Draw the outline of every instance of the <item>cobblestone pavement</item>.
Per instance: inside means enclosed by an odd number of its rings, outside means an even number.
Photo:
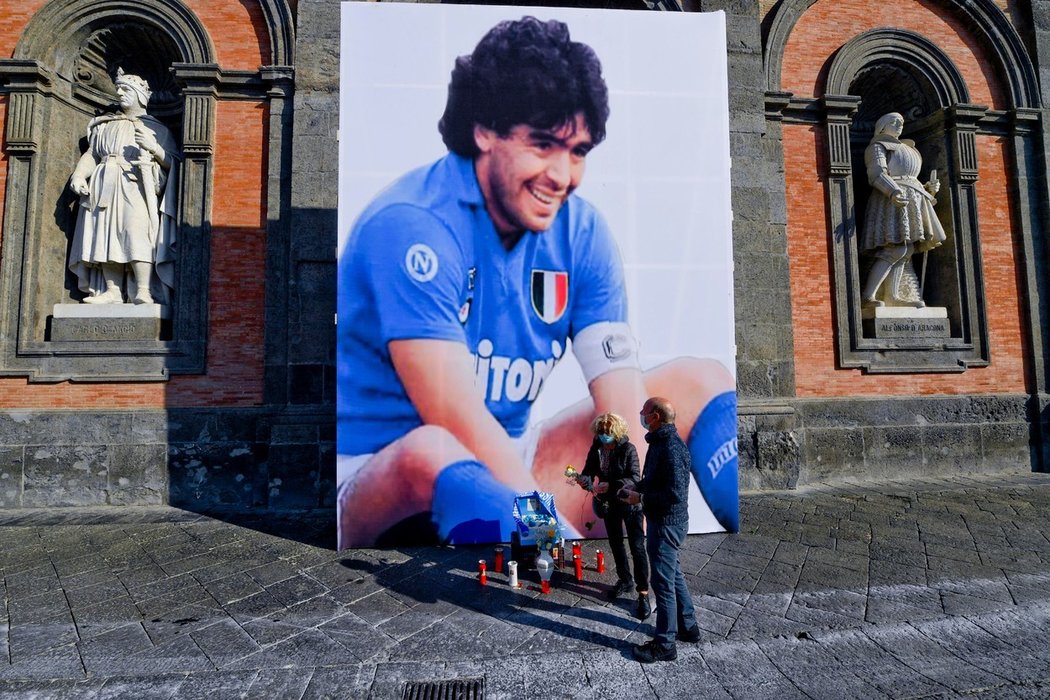
[[[581,583],[559,572],[551,595],[543,596],[527,574],[525,591],[512,591],[501,573],[490,573],[487,587],[477,582],[477,559],[493,557],[490,547],[333,551],[332,514],[225,521],[169,508],[7,512],[0,522],[0,697],[59,698],[402,698],[407,684],[482,679],[484,698],[906,698],[919,697],[1050,698],[1050,474],[1011,474],[908,482],[858,483],[744,497],[742,534],[690,536],[681,555],[704,635],[699,645],[680,643],[678,661],[642,666],[631,659],[629,644],[648,640],[654,618],[642,623],[631,617],[633,598],[608,603],[604,593],[615,577],[588,569]],[[599,542],[587,542],[584,551],[590,564]]]

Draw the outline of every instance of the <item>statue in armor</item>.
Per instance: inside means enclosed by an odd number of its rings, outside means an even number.
[[[918,179],[923,159],[911,140],[900,140],[904,122],[902,115],[891,112],[877,119],[874,135],[864,154],[867,177],[872,187],[861,232],[860,251],[875,256],[861,294],[864,306],[902,306],[923,307],[922,284],[910,262],[915,252],[925,252],[942,244],[947,237],[934,209],[939,183],[931,172],[930,182],[922,183]]]

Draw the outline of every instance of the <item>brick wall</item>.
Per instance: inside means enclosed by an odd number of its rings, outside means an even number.
[[[214,157],[214,198],[212,220],[213,226],[246,226],[260,228],[265,225],[265,201],[267,149],[266,132],[268,113],[265,103],[251,101],[243,102],[219,102],[216,113],[217,133]]]
[[[206,376],[178,376],[171,380],[166,397],[168,406],[235,406],[256,405],[262,403],[264,351],[265,237],[265,175],[268,113],[265,104],[256,102],[220,102],[216,109],[217,135],[214,162],[214,186],[209,305],[209,339]]]
[[[210,293],[208,302],[209,332],[206,375],[200,376],[175,376],[168,384],[163,404],[175,407],[206,406],[225,407],[258,405],[262,403],[264,354],[263,341],[265,254],[265,230],[256,228],[217,227],[212,230]]]
[[[788,250],[791,269],[791,289],[797,394],[800,398],[846,396],[865,396],[994,393],[1025,392],[1021,318],[1018,287],[1017,242],[1011,234],[1011,207],[1006,184],[1009,167],[1004,139],[981,135],[977,139],[980,174],[977,186],[986,305],[992,361],[988,368],[972,368],[961,374],[864,375],[860,370],[835,369],[835,336],[827,331],[834,326],[830,272],[830,241],[827,230],[825,174],[821,162],[825,148],[823,131],[817,127],[787,124],[783,129],[788,185]]]
[[[827,204],[824,129],[805,125],[784,125],[783,136],[786,188],[788,195],[788,235],[797,396],[801,398],[860,396],[957,395],[963,394],[1025,392],[1026,384],[1016,242],[1008,186],[1008,148],[1003,139],[984,135],[977,138],[980,173],[977,187],[986,305],[992,361],[988,368],[972,368],[960,374],[866,375],[859,370],[836,369],[834,336],[827,329],[834,328]],[[800,18],[785,48],[782,78],[783,88],[803,97],[820,97],[832,54],[855,35],[880,26],[902,27],[930,38],[948,54],[964,76],[973,102],[1005,108],[1004,94],[984,50],[958,21],[933,3],[910,0],[890,0],[877,4],[859,0],[820,0]]]
[[[931,39],[955,64],[966,81],[972,103],[1003,109],[1006,105],[999,78],[985,52],[964,26],[943,7],[933,2],[918,2],[914,0],[883,0],[877,3],[866,0],[820,0],[808,9],[796,24],[786,45],[782,67],[782,89],[801,97],[821,97],[833,53],[853,37],[874,28],[891,27],[907,29]]]
[[[38,10],[45,5],[48,0],[7,0],[0,12],[0,56],[8,57],[12,56],[15,47],[25,25]]]
[[[270,45],[262,11],[258,2],[246,2],[242,0],[183,0],[199,19],[212,39],[218,64],[225,69],[257,70],[259,66],[269,64]]]
[[[975,391],[994,393],[1035,390],[1022,360],[1026,353],[1022,302],[1024,290],[1021,265],[1022,255],[1016,201],[1012,196],[1011,173],[1016,172],[1008,138],[978,135],[977,142],[980,176],[976,186],[985,301],[989,322],[989,339],[992,363],[987,374],[994,378],[991,384],[983,383],[975,387]]]

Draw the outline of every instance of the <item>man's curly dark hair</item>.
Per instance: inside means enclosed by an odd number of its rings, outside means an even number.
[[[544,22],[527,15],[520,20],[500,22],[484,36],[471,54],[457,58],[451,77],[446,108],[438,126],[444,142],[450,151],[466,157],[474,157],[479,153],[474,137],[474,125],[486,126],[505,138],[514,126],[522,124],[541,129],[556,129],[574,122],[575,115],[581,111],[595,146],[604,139],[609,112],[607,88],[601,73],[601,64],[593,50],[585,44],[572,41],[566,24],[553,20]]]

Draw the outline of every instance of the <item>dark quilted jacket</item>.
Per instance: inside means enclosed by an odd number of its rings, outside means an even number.
[[[643,510],[647,518],[660,520],[669,525],[688,524],[688,487],[691,474],[691,459],[688,449],[673,424],[664,424],[644,436],[649,445],[644,465],[642,479],[637,490],[644,495]]]

